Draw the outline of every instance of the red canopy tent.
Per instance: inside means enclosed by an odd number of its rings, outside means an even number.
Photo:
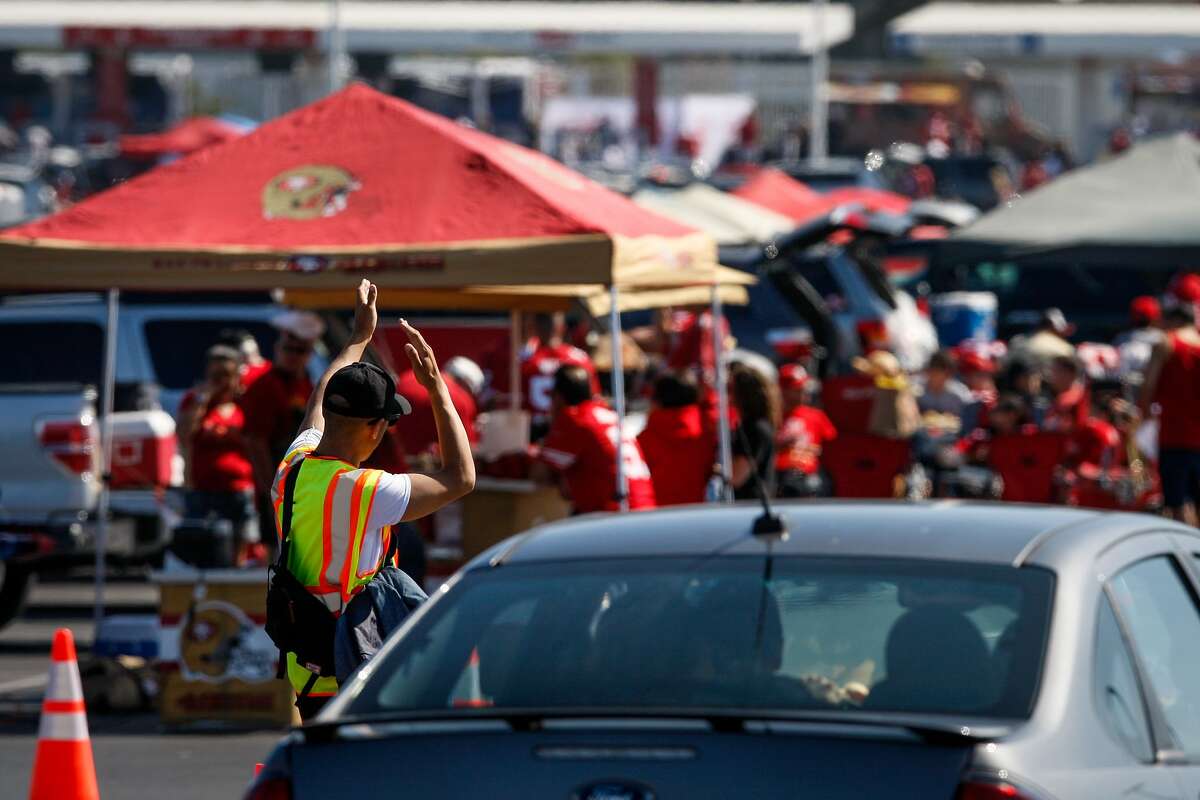
[[[149,134],[129,134],[119,137],[120,154],[129,158],[151,159],[172,154],[185,155],[246,135],[247,130],[224,120],[214,117],[201,116],[187,119],[165,131]]]
[[[911,204],[911,199],[892,192],[866,187],[845,187],[821,194],[778,169],[762,169],[746,183],[734,190],[733,194],[787,216],[799,223],[807,222],[840,206],[849,205],[858,205],[868,212],[905,213]]]
[[[326,288],[346,285],[349,277],[368,276],[383,288],[564,283],[633,286],[665,286],[711,282],[716,268],[716,246],[706,235],[657,216],[541,154],[463,126],[357,83],[323,100],[283,116],[238,139],[205,149],[94,196],[59,214],[0,233],[0,286],[11,288]]]
[[[763,168],[755,173],[751,178],[732,192],[736,196],[778,212],[798,222],[803,222],[817,215],[816,209],[822,207],[822,195],[801,182],[794,179],[781,170],[773,168]]]

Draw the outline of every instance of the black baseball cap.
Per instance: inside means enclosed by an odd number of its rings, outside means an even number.
[[[342,416],[363,419],[385,419],[390,423],[397,421],[400,417],[411,413],[412,407],[408,400],[397,394],[394,380],[385,370],[366,362],[356,362],[340,369],[331,377],[325,391],[322,406],[325,411]]]

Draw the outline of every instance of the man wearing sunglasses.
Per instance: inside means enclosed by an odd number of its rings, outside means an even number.
[[[431,474],[395,474],[359,467],[380,444],[388,428],[412,411],[409,401],[396,393],[394,379],[384,369],[359,361],[372,338],[377,320],[376,287],[364,279],[359,286],[351,339],[320,380],[309,401],[299,432],[275,474],[271,492],[280,531],[288,537],[285,567],[335,615],[375,576],[388,552],[392,525],[426,516],[472,491],[476,474],[467,434],[456,412],[431,348],[417,330],[400,320],[409,341],[405,349],[420,386],[428,392],[437,429],[443,467]],[[303,719],[309,719],[338,690],[334,677],[317,677],[288,653],[287,673],[299,696],[297,704]]]
[[[264,531],[272,530],[274,516],[269,499],[271,480],[276,467],[285,454],[305,413],[314,386],[307,369],[316,343],[324,333],[324,323],[312,312],[288,311],[272,319],[272,324],[280,333],[275,345],[273,359],[266,371],[250,384],[240,399],[245,419],[244,431],[247,451],[251,461],[260,514],[260,528]]]

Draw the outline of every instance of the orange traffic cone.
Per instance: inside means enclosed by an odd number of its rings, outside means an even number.
[[[54,634],[48,685],[44,698],[30,794],[30,800],[100,800],[73,637],[69,629],[60,628]]]
[[[466,697],[456,698],[453,703],[453,707],[464,708],[480,708],[493,706],[493,702],[483,695],[480,672],[480,660],[478,650],[473,648],[464,676],[466,684],[464,688]]]

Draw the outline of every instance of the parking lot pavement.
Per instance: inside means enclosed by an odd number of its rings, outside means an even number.
[[[204,800],[239,797],[253,774],[254,763],[262,761],[283,733],[279,731],[240,732],[236,731],[166,732],[153,713],[88,716],[101,794],[107,800],[168,795],[173,800]],[[34,588],[22,618],[0,631],[0,774],[3,778],[0,797],[27,797],[36,741],[40,700],[44,690],[52,635],[57,627],[70,627],[82,652],[92,643],[92,585],[84,580],[44,582]],[[116,613],[153,613],[157,599],[156,589],[140,580],[118,580],[108,587],[105,603]]]
[[[282,734],[275,732],[246,732],[164,733],[155,715],[140,714],[132,716],[93,716],[89,721],[101,797],[107,800],[127,798],[168,797],[172,800],[210,800],[239,798],[252,777],[255,763],[263,761]],[[0,795],[17,798],[27,797],[36,741],[37,718],[6,719],[0,714],[0,775],[4,775],[4,789]]]

